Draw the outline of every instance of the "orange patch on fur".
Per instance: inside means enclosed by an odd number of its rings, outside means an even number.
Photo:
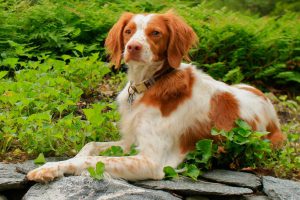
[[[236,99],[231,93],[227,92],[219,92],[214,95],[211,99],[210,104],[210,109],[209,116],[213,123],[213,124],[217,129],[229,131],[230,130],[234,127],[234,121],[239,118],[239,107],[238,103]]]
[[[145,92],[143,97],[141,98],[140,102],[151,106],[158,107],[164,117],[168,116],[181,104],[192,96],[192,88],[194,83],[194,79],[191,69],[187,68],[189,69],[184,70],[180,70],[172,72],[166,75],[161,79],[157,81],[155,85]]]
[[[183,153],[183,154],[187,152],[195,149],[195,144],[201,139],[206,139],[210,138],[211,139],[213,138],[211,134],[210,133],[212,127],[211,123],[201,123],[199,122],[195,124],[195,126],[188,128],[185,133],[180,136],[180,145],[181,153]]]
[[[124,37],[124,36],[123,32],[126,25],[127,25],[134,15],[135,14],[129,13],[124,13],[120,18],[117,23],[113,26],[109,32],[105,42],[105,46],[110,56],[110,60],[112,64],[114,64],[117,69],[121,65],[122,53],[125,45],[124,42],[128,41],[128,38]]]
[[[239,87],[239,89],[247,90],[248,91],[256,95],[261,97],[266,100],[267,100],[266,95],[265,97],[264,93],[257,89],[253,87]]]
[[[196,45],[198,42],[198,38],[196,34],[191,27],[186,24],[183,19],[182,19],[173,13],[172,12],[168,12],[164,14],[163,13],[164,20],[168,28],[170,36],[169,37],[169,43],[167,53],[167,58],[169,65],[175,68],[179,67],[181,62],[183,58],[188,61],[190,60],[188,56],[188,52],[191,47]]]
[[[147,42],[149,43],[151,50],[153,54],[153,61],[160,61],[165,59],[167,55],[166,54],[168,47],[169,38],[170,34],[163,16],[165,15],[161,14],[159,15],[155,15],[152,17],[145,30],[145,33],[147,37]],[[151,34],[155,31],[159,33],[156,35]]]
[[[266,129],[267,129],[268,132],[270,132],[266,137],[271,141],[274,147],[280,147],[283,143],[284,139],[285,141],[285,137],[284,135],[281,131],[279,127],[272,121],[270,121]]]
[[[256,114],[254,118],[256,123],[259,123],[260,121],[259,117],[258,117]]]

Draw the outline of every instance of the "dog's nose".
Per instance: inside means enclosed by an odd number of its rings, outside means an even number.
[[[142,45],[138,42],[134,41],[132,42],[127,45],[127,48],[128,52],[132,53],[139,52],[141,51],[142,47]]]

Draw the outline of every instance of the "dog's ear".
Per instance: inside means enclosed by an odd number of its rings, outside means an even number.
[[[127,12],[122,15],[118,21],[111,29],[109,32],[105,42],[105,46],[110,57],[110,62],[116,67],[114,68],[119,68],[121,63],[122,55],[124,47],[123,36],[123,30],[126,25],[130,20],[134,14],[133,13],[129,13]]]
[[[186,24],[183,20],[171,11],[168,12],[164,14],[166,23],[170,33],[170,35],[167,53],[167,57],[169,65],[174,68],[178,68],[183,58],[184,60],[190,61],[189,57],[188,56],[188,52],[191,47],[196,45],[198,42],[198,38],[196,34],[190,26]]]

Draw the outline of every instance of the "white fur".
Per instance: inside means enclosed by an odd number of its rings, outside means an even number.
[[[137,42],[141,44],[142,44],[142,48],[140,56],[141,61],[143,62],[139,62],[132,60],[128,61],[127,63],[129,67],[130,72],[128,78],[133,81],[136,82],[140,82],[147,78],[151,78],[146,76],[152,76],[155,71],[153,72],[151,74],[151,70],[153,71],[153,67],[149,67],[149,66],[153,66],[152,60],[153,58],[153,54],[147,41],[147,37],[145,33],[145,30],[147,26],[153,15],[154,14],[149,14],[151,15],[135,15],[133,19],[133,20],[136,25],[136,31],[125,46],[124,55],[128,54],[127,46],[131,44],[133,42]],[[161,65],[161,61],[155,65]]]

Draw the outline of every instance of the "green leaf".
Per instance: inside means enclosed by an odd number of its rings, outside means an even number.
[[[7,75],[8,73],[8,71],[0,71],[0,79],[1,79]]]
[[[83,54],[84,46],[85,45],[79,44],[73,49],[79,50],[78,51],[82,54]]]
[[[105,167],[104,162],[103,164],[100,160],[99,162],[97,162],[95,170],[93,167],[88,167],[87,169],[91,177],[97,180],[102,180],[104,176]]]
[[[211,135],[216,136],[216,135],[220,135],[220,133],[218,129],[214,128],[212,128],[211,131]]]
[[[65,61],[72,58],[70,55],[62,55],[61,58]]]
[[[99,155],[102,156],[118,156],[116,157],[124,156],[124,153],[122,147],[118,146],[111,146],[111,147],[102,152],[101,151]]]
[[[287,72],[282,72],[277,75],[276,78],[285,79],[283,80],[290,81],[294,81],[300,83],[300,73],[295,71],[285,71]]]
[[[101,175],[103,175],[105,168],[105,166],[103,162],[98,162],[96,165],[96,174]]]
[[[197,161],[200,163],[207,163],[212,156],[212,145],[213,141],[209,139],[205,139],[198,141],[196,144],[196,149],[200,154],[201,152],[202,158]]]
[[[238,132],[237,133],[241,136],[245,137],[249,137],[252,133],[250,130],[240,129],[236,131]]]
[[[122,147],[118,146],[112,146],[111,149],[111,153],[112,155],[110,156],[123,156],[124,154]]]
[[[94,168],[92,167],[88,167],[87,169],[90,174],[90,176],[94,178],[95,176],[96,178],[96,173]]]
[[[193,179],[193,180],[197,180],[197,179],[201,172],[197,167],[196,165],[192,164],[188,165],[186,167],[187,169],[185,173],[184,171],[184,175],[185,175]]]
[[[1,64],[3,65],[7,65],[14,69],[19,60],[19,58],[5,58],[2,62]]]
[[[130,148],[130,151],[128,155],[131,156],[136,155],[140,152],[136,149],[136,145],[134,144],[132,144]]]
[[[240,119],[239,119],[235,121],[236,125],[241,128],[245,130],[252,130],[251,126],[247,123],[244,121]]]
[[[194,160],[196,158],[196,154],[193,150],[191,153],[190,151],[186,157],[187,160]]]
[[[225,81],[231,81],[233,83],[239,83],[244,79],[244,75],[242,73],[240,69],[240,67],[237,67],[233,69],[228,72],[226,72],[228,73],[224,76],[223,81],[227,82]]]
[[[178,174],[173,167],[169,166],[165,166],[163,170],[165,174],[165,178],[168,179],[178,178]]]
[[[101,113],[102,111],[106,106],[104,104],[92,104],[93,108],[87,109],[83,109],[83,111],[86,116],[87,120],[91,122],[91,124],[98,127],[99,126],[101,126],[104,121],[104,119],[105,118],[101,117]]]
[[[199,140],[196,144],[196,149],[202,151],[206,151],[210,149],[212,144],[212,140],[208,139],[202,139],[204,140]]]
[[[36,159],[34,160],[34,164],[42,164],[46,163],[46,161],[43,153],[40,153]]]
[[[250,142],[250,139],[244,137],[239,135],[235,135],[234,138],[233,142],[237,144],[242,145]]]

